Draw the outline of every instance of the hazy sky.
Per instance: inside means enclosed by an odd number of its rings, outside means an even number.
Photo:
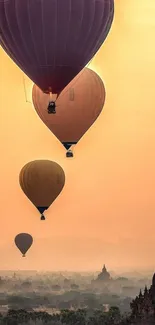
[[[0,197],[1,216],[0,221],[0,269],[18,269],[85,270],[99,270],[104,262],[112,269],[124,269],[155,268],[154,248],[155,244],[155,96],[155,0],[115,0],[115,19],[109,36],[89,67],[95,70],[102,78],[105,84],[107,96],[103,112],[95,124],[83,138],[74,150],[75,156],[73,160],[66,159],[63,147],[42,122],[36,114],[32,104],[26,102],[23,81],[23,73],[0,48],[0,136],[1,158],[0,178],[1,182]],[[22,166],[33,159],[50,159],[56,161],[63,167],[66,174],[66,185],[61,195],[53,204],[46,214],[47,218],[46,222],[41,222],[37,211],[22,192],[18,183],[18,176]],[[34,238],[34,243],[24,260],[13,243],[14,237],[18,232],[29,232]],[[32,83],[27,80],[26,85],[27,99],[31,100],[31,89]]]

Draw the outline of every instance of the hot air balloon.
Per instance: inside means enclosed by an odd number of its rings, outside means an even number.
[[[62,92],[56,101],[56,114],[49,114],[48,108],[50,100],[50,95],[43,93],[35,84],[33,87],[32,94],[32,98],[35,109],[40,118],[59,140],[68,151],[71,146],[71,145],[76,144],[95,121],[101,112],[105,101],[105,90],[103,82],[99,76],[93,71],[90,69],[86,68],[80,72],[68,86]],[[69,150],[65,156],[72,157],[74,154]]]
[[[43,212],[49,208],[49,207],[54,201],[63,189],[65,182],[65,175],[63,170],[60,165],[55,162],[47,160],[36,160],[26,164],[22,169],[19,176],[19,182],[22,189],[25,194],[29,199],[37,208],[41,215],[41,220],[45,220]]]
[[[114,0],[64,0],[66,1],[58,0],[53,1],[31,0],[18,1],[10,0],[0,0],[0,44],[6,52],[19,67],[24,71],[27,76],[45,92],[59,94],[65,87],[87,64],[91,60],[106,38],[110,30],[114,14]]]
[[[15,240],[14,240],[17,247],[23,255],[24,258],[27,251],[28,251],[31,246],[33,242],[33,239],[31,235],[26,233],[22,233],[18,234],[15,238]]]

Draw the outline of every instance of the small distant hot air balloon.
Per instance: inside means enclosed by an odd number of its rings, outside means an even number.
[[[114,0],[48,0],[44,1],[40,0],[26,0],[22,1],[6,0],[0,0],[0,44],[13,61],[24,71],[27,76],[45,92],[59,94],[72,79],[84,68],[97,52],[109,33],[113,21],[114,11]]]
[[[14,241],[17,247],[23,255],[24,258],[27,251],[28,251],[31,246],[33,242],[33,239],[31,235],[26,233],[21,233],[19,234],[15,237]]]
[[[65,175],[63,170],[60,165],[55,162],[47,160],[36,160],[26,164],[22,169],[19,176],[19,182],[22,189],[25,194],[29,199],[36,207],[41,214],[41,220],[45,220],[43,212],[49,208],[49,207],[54,201],[63,189],[65,182]]]
[[[59,140],[64,146],[67,150],[72,146],[70,145],[76,144],[95,121],[100,114],[104,105],[105,99],[105,88],[103,82],[99,76],[91,69],[86,68],[81,72],[80,72],[68,86],[62,92],[58,98],[56,102],[56,114],[49,114],[49,103],[51,99],[50,95],[43,93],[35,84],[33,87],[32,94],[32,98],[35,109],[37,113],[42,120],[46,125]],[[69,157],[73,155],[71,151],[67,151],[67,156]]]

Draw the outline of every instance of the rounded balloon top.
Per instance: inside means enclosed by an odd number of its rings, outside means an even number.
[[[67,150],[72,144],[76,144],[96,120],[100,114],[103,108],[106,96],[106,93],[103,81],[102,80],[99,75],[89,68],[85,68],[79,73],[61,93],[56,102],[56,114],[48,114],[48,107],[50,99],[50,95],[43,93],[35,84],[33,87],[32,94],[32,98],[35,109],[40,118],[59,140],[64,146]]]
[[[31,235],[26,233],[22,233],[18,234],[15,238],[15,240],[14,240],[17,247],[21,252],[23,255],[24,258],[25,256],[25,255],[28,250],[31,246],[33,242],[33,239]]]
[[[6,0],[0,0],[0,44],[6,52],[19,67],[27,74],[29,78],[45,92],[51,92],[59,94],[65,87],[87,64],[91,60],[105,40],[110,30],[114,14],[114,0],[48,0],[44,1],[40,0],[26,0],[22,1]]]
[[[22,189],[25,194],[29,199],[37,208],[41,214],[48,209],[50,205],[51,205],[63,189],[65,182],[65,174],[63,170],[60,165],[55,162],[48,160],[36,160],[28,163],[23,167],[20,173],[19,178],[20,185]]]

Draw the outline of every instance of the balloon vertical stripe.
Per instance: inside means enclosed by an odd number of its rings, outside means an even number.
[[[45,92],[49,92],[52,90],[53,93],[59,94],[69,83],[87,64],[91,60],[105,40],[110,30],[114,14],[114,0],[48,0],[44,1],[40,0],[0,0],[0,44],[7,53],[14,61],[32,80],[39,87]]]

